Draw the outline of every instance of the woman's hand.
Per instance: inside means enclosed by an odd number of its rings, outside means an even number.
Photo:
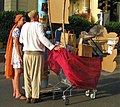
[[[19,59],[22,66],[23,65],[23,61],[20,55]]]

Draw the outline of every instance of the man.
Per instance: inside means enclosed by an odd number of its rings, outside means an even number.
[[[29,16],[31,21],[24,24],[21,30],[20,41],[20,43],[23,43],[23,47],[24,55],[23,59],[24,65],[24,74],[25,90],[25,94],[27,98],[27,102],[30,103],[36,103],[38,101],[40,93],[40,87],[41,77],[41,73],[44,68],[44,58],[43,54],[45,50],[45,46],[46,47],[50,50],[54,49],[55,50],[59,50],[60,48],[60,46],[54,46],[45,36],[43,28],[41,23],[38,22],[39,16],[38,17],[38,12],[36,10],[32,10],[32,11],[28,13],[28,17]]]

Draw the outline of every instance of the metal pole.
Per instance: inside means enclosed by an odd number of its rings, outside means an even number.
[[[47,26],[47,17],[48,19],[47,15],[48,17],[46,9],[47,8],[46,4],[47,6],[47,0],[38,0],[38,8],[39,16],[39,20],[42,24],[45,29]]]
[[[66,43],[65,30],[65,26],[64,28],[65,20],[65,12],[66,0],[64,0],[63,6],[64,4],[63,8],[63,12],[62,10],[63,14],[62,20],[63,20],[62,24],[64,37],[65,49],[66,47]]]
[[[16,0],[16,9],[18,12],[18,0]]]
[[[52,43],[54,43],[53,31],[52,28],[51,22],[51,18],[50,5],[50,0],[47,1],[48,5],[48,14],[49,24],[51,32],[52,39]]]
[[[101,11],[100,14],[100,25],[103,25],[103,11]]]

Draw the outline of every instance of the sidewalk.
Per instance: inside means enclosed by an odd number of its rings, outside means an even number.
[[[104,74],[102,73],[103,78],[100,78],[100,81],[97,87],[98,93],[97,91],[96,99],[90,99],[90,98],[85,96],[83,90],[73,92],[71,97],[69,96],[68,95],[69,103],[68,107],[94,107],[118,107],[119,104],[120,106],[120,100],[119,102],[120,97],[120,93],[119,89],[120,85],[120,73],[117,72],[120,72],[120,54],[119,57],[117,59],[119,64],[117,65],[117,69],[112,73],[104,72]],[[0,95],[0,107],[51,107],[56,107],[57,104],[57,107],[67,107],[64,103],[62,96],[62,93],[54,93],[55,97],[55,100],[53,100],[53,96],[51,95],[44,95],[40,97],[43,99],[43,102],[38,103],[34,104],[26,104],[26,102],[24,101],[17,100],[12,97],[12,88],[11,81],[7,80],[3,75],[0,75]],[[59,81],[58,77],[53,75],[49,75],[51,76],[49,79],[49,83],[53,85],[53,86],[57,84]],[[0,73],[4,73],[4,62],[1,62],[0,65]],[[21,83],[23,83],[23,78],[21,78]],[[116,75],[111,75],[114,73]],[[23,92],[24,94],[24,90],[22,90]],[[53,73],[52,71],[51,73]],[[22,85],[21,86],[22,88]]]
[[[4,73],[5,69],[4,71],[5,67],[5,56],[4,58],[5,53],[5,49],[0,49],[0,77],[3,77]]]
[[[4,77],[5,69],[4,71],[5,67],[5,63],[3,62],[1,62],[0,65],[0,78],[4,78]]]

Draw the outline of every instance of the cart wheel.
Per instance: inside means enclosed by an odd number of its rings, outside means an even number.
[[[86,96],[90,96],[90,90],[86,90],[85,93]]]
[[[96,93],[94,92],[90,94],[90,98],[93,99],[97,98],[96,97]]]
[[[62,97],[64,101],[66,100],[66,96],[64,94]]]
[[[69,103],[69,99],[65,99],[65,105],[68,105]]]
[[[91,90],[90,98],[93,99],[97,98],[96,97],[97,90],[96,89],[92,89],[94,90]]]

